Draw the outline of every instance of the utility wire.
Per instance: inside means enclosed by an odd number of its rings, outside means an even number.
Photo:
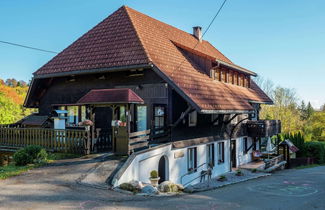
[[[42,49],[28,46],[15,43],[5,41],[1,41],[0,39],[0,43],[2,43],[15,46],[20,47],[21,47],[34,50],[45,52],[49,53],[58,54],[58,52],[47,50]]]
[[[224,0],[222,4],[213,18],[210,22],[208,26],[202,35],[201,39],[203,39],[203,38],[210,28],[217,17],[221,11],[227,1],[228,0]],[[199,39],[196,44],[193,48],[192,50],[197,49],[195,48],[199,45],[200,41]],[[179,69],[186,59],[185,57],[182,62],[180,64],[176,69]]]

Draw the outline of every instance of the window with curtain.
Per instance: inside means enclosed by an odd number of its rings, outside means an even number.
[[[224,155],[225,157],[224,151],[225,147],[224,149],[224,142],[219,142],[218,145],[218,162],[219,164],[224,163],[224,157],[225,159]]]
[[[208,144],[207,147],[207,165],[212,168],[213,167],[215,166],[215,159],[214,155],[215,153],[214,148],[214,144]]]
[[[197,148],[195,147],[193,148],[189,148],[187,152],[188,154],[187,163],[188,161],[188,172],[196,172],[197,170]]]
[[[165,127],[166,119],[166,106],[164,105],[154,105],[154,129],[156,130],[155,132],[156,134],[165,132],[162,130],[158,130]]]
[[[67,108],[68,114],[68,118],[67,123],[73,125],[77,125],[79,121],[79,117],[78,106],[68,106]]]

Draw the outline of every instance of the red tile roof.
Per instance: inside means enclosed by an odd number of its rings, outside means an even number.
[[[123,88],[119,89],[98,89],[92,90],[90,91],[77,102],[77,104],[106,104],[127,103],[144,103],[143,99],[130,89],[126,88]]]
[[[188,99],[201,110],[252,110],[253,108],[248,101],[253,101],[263,103],[272,103],[271,99],[253,82],[250,88],[241,87],[212,80],[196,63],[194,63],[182,53],[178,46],[183,46],[192,50],[196,45],[195,51],[207,57],[225,62],[234,65],[231,61],[208,42],[204,40],[200,42],[192,35],[188,33],[143,14],[128,7],[123,6],[84,35],[42,67],[35,72],[35,76],[67,72],[71,72],[116,67],[137,65],[144,64],[152,64],[157,67],[162,74],[169,78]]]

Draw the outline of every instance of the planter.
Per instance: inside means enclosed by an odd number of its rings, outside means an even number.
[[[158,182],[160,179],[160,177],[156,178],[149,178],[152,186],[157,187],[158,186]]]

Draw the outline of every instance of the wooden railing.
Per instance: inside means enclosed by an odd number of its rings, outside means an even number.
[[[44,148],[49,151],[60,152],[83,153],[85,152],[87,141],[87,131],[83,130],[58,130],[50,129],[28,128],[20,128],[0,127],[0,146],[20,147],[24,147],[30,145],[38,145]]]
[[[130,133],[129,134],[129,150],[130,152],[134,152],[134,150],[139,148],[148,147],[148,142],[150,135],[150,129],[148,130],[141,131]]]

